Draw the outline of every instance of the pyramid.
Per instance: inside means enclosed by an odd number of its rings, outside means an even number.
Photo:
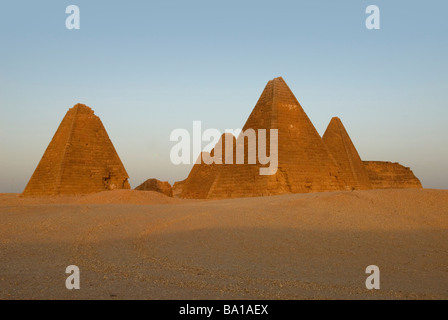
[[[216,173],[217,165],[213,164],[208,165],[203,162],[204,157],[211,155],[206,152],[202,152],[200,156],[201,158],[201,162],[196,162],[193,167],[184,183],[184,185],[181,194],[181,198],[200,199],[204,199],[208,198],[209,191],[216,177]]]
[[[67,112],[24,191],[22,195],[27,196],[62,195],[91,193],[115,189],[131,189],[128,180],[128,175],[101,121],[88,106],[77,104]]]
[[[333,117],[330,122],[324,134],[322,139],[335,159],[339,166],[340,172],[340,179],[344,181],[345,189],[352,190],[356,189],[360,190],[373,188],[371,182],[364,165],[353,143],[341,121],[338,117]]]
[[[185,182],[182,190],[181,197],[185,198],[200,199],[208,198],[210,190],[215,180],[220,167],[224,165],[225,161],[225,141],[226,137],[231,138],[235,144],[236,140],[232,134],[228,133],[224,133],[220,138],[214,149],[209,152],[202,152],[199,157],[201,161],[196,161]],[[223,151],[221,153],[221,161],[223,164],[206,164],[204,160],[207,157],[213,157],[215,154],[215,148],[220,145]]]
[[[343,189],[339,176],[338,166],[326,147],[317,131],[293,94],[282,78],[276,78],[268,82],[261,96],[243,128],[243,132],[248,129],[266,129],[268,137],[266,149],[269,153],[270,148],[269,129],[278,129],[278,169],[274,175],[260,175],[260,168],[270,166],[260,164],[258,157],[256,164],[248,164],[246,155],[244,164],[226,164],[214,165],[213,172],[214,181],[206,184],[211,187],[200,195],[204,198],[226,198],[260,196],[288,193],[317,192]],[[200,185],[202,176],[199,171],[188,178],[181,197],[195,193],[188,186]],[[192,170],[201,171],[210,170],[210,166],[203,164],[195,166]],[[248,141],[240,136],[236,144],[244,143],[244,149],[247,155]],[[231,151],[235,154],[235,148]],[[187,181],[195,179],[197,181]]]

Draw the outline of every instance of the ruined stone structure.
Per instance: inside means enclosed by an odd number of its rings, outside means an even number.
[[[161,181],[156,179],[149,179],[137,187],[136,186],[135,190],[144,191],[153,191],[161,193],[167,195],[165,196],[173,197],[173,191],[171,186],[169,182],[165,181]]]
[[[410,168],[403,166],[398,163],[387,162],[377,161],[364,161],[363,163],[365,167],[369,177],[372,184],[373,189],[402,188],[422,188],[422,185],[418,178],[414,175]]]
[[[335,159],[339,166],[340,179],[344,182],[344,187],[349,190],[362,189],[371,189],[372,185],[363,163],[354,145],[340,119],[334,116],[330,122],[322,138],[324,142]]]
[[[64,195],[83,194],[115,189],[131,189],[128,180],[128,175],[101,121],[88,106],[77,104],[67,112],[24,191],[23,196]]]
[[[195,164],[182,186],[181,198],[229,198],[273,195],[279,194],[381,188],[396,188],[421,187],[420,182],[409,169],[397,164],[377,162],[363,162],[342,123],[337,117],[332,119],[323,137],[320,136],[291,91],[282,78],[277,78],[268,82],[261,96],[243,128],[243,132],[249,129],[267,129],[278,129],[278,171],[273,175],[260,175],[259,171],[260,167],[267,167],[257,160],[256,164],[247,164],[247,152],[255,147],[240,137],[236,141],[237,145],[244,144],[245,164],[214,164],[208,165],[203,162]],[[233,163],[235,163],[235,148],[229,150],[224,147],[224,153],[233,157]],[[202,152],[200,158],[209,157],[208,153]],[[224,144],[224,136],[217,144]],[[266,149],[270,149],[268,137]],[[225,140],[234,138],[226,136]]]

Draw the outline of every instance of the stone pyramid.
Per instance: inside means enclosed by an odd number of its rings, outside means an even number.
[[[186,180],[185,181],[181,195],[182,197],[187,198],[200,199],[207,198],[211,188],[215,180],[219,170],[224,164],[206,164],[204,160],[207,157],[213,157],[215,154],[215,150],[218,145],[220,145],[223,151],[221,153],[221,162],[225,164],[225,140],[227,136],[235,142],[236,140],[233,135],[229,133],[224,133],[221,137],[214,149],[209,152],[202,152],[199,157],[201,161],[196,161]]]
[[[261,165],[258,160],[256,164],[247,164],[247,156],[245,156],[246,164],[221,164],[212,169],[214,179],[213,183],[208,182],[210,189],[206,192],[202,191],[201,195],[205,198],[225,198],[259,196],[287,193],[313,192],[339,190],[343,189],[339,176],[338,166],[326,147],[317,131],[293,94],[282,78],[276,78],[268,82],[261,96],[243,128],[243,132],[248,129],[266,129],[269,137],[269,129],[278,129],[278,171],[272,175],[260,175],[259,169],[269,165]],[[188,187],[201,184],[199,180],[187,183],[181,196],[188,197],[195,192]],[[205,170],[210,169],[207,165],[198,165],[193,170]],[[247,155],[248,145],[247,140],[238,139],[238,143],[244,143]],[[198,171],[191,178],[202,179]],[[266,148],[269,152],[270,148],[268,136]]]
[[[208,198],[209,191],[215,180],[217,167],[219,165],[213,164],[207,165],[202,161],[205,156],[209,156],[209,153],[203,151],[200,156],[202,158],[200,163],[196,162],[193,167],[184,183],[184,185],[181,193],[181,197],[185,198],[198,199],[204,199]]]
[[[101,121],[88,106],[77,104],[67,112],[59,127],[24,191],[23,195],[30,196],[80,194],[91,193],[115,189],[131,189],[128,180],[128,175]]]
[[[371,189],[372,185],[364,165],[353,143],[341,121],[338,117],[333,117],[330,122],[324,134],[322,139],[329,149],[339,166],[340,172],[340,179],[344,181],[345,188],[350,190],[357,189]]]

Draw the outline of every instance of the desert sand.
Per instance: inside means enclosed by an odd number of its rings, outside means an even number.
[[[158,193],[128,190],[109,191],[90,195],[35,198],[23,198],[16,194],[0,194],[0,299],[448,299],[448,190],[398,189],[282,195],[266,197],[219,200],[187,200],[170,198]],[[69,291],[65,286],[65,267],[77,264],[81,273],[81,289]],[[365,286],[367,265],[377,265],[381,271],[381,289],[369,291]]]

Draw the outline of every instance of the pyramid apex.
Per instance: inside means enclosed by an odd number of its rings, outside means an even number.
[[[336,116],[331,118],[330,124],[335,122],[338,123],[342,124],[342,122],[340,118]]]
[[[86,110],[86,111],[94,113],[94,112],[91,108],[84,104],[78,103],[74,105],[70,110]]]
[[[87,105],[79,103],[78,103],[73,106],[75,107],[89,107]]]
[[[286,89],[290,94],[290,95],[294,96],[294,99],[296,99],[294,95],[290,89],[288,85],[284,79],[284,78],[280,76],[281,77],[277,77],[272,80],[272,84],[273,82],[274,86],[276,86],[283,89],[284,90]]]
[[[275,78],[274,77],[273,81],[281,81],[285,82],[285,79],[284,81],[283,77],[280,76]]]

